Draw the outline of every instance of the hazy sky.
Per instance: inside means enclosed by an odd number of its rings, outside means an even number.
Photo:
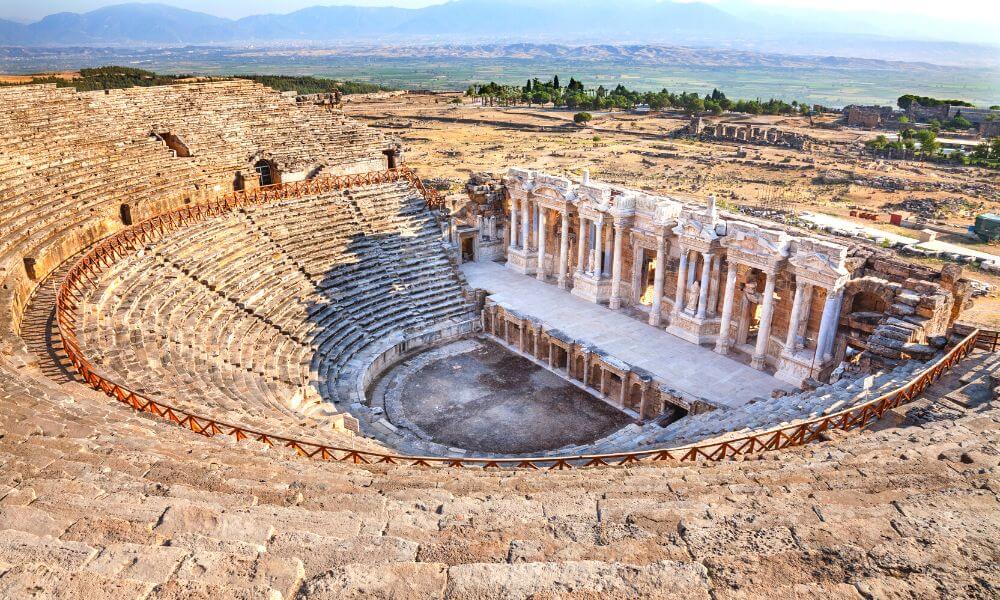
[[[967,19],[971,22],[993,21],[1000,23],[1000,0],[966,0],[953,4],[924,0],[838,0],[834,2],[810,0],[700,0],[727,8],[737,9],[748,4],[773,7],[779,10],[783,7],[860,12],[878,12],[915,15],[959,21]],[[415,7],[444,3],[442,0],[193,0],[161,0],[161,3],[226,17],[237,18],[251,14],[272,13],[287,13],[308,6],[342,4]],[[31,2],[20,0],[0,0],[0,17],[20,21],[32,21],[56,12],[85,12],[103,6],[125,3],[129,0],[38,0]],[[606,0],[612,2],[622,0]]]

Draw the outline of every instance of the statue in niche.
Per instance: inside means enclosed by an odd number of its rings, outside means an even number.
[[[761,304],[761,294],[757,290],[757,281],[748,281],[744,287],[744,295],[748,302],[755,304]]]
[[[696,279],[686,292],[686,311],[693,312],[697,309],[700,293],[700,282]]]

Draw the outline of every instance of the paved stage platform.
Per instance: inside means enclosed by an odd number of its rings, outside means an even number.
[[[487,290],[495,302],[532,317],[577,339],[597,347],[622,360],[648,371],[661,381],[677,390],[695,397],[702,397],[718,405],[737,407],[757,396],[769,396],[773,389],[795,389],[776,378],[703,347],[698,346],[607,307],[584,301],[553,285],[540,282],[532,277],[518,274],[495,262],[464,263],[461,268],[472,287]]]

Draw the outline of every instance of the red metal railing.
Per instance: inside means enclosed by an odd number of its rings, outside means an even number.
[[[174,229],[251,204],[259,204],[293,196],[314,194],[335,189],[411,178],[400,169],[380,173],[318,179],[232,194],[206,204],[182,208],[138,223],[101,242],[70,269],[59,290],[56,302],[56,314],[64,348],[73,366],[87,384],[137,411],[149,413],[205,436],[228,435],[240,441],[252,440],[274,447],[288,447],[304,457],[361,464],[396,464],[422,466],[552,469],[674,461],[723,460],[742,455],[801,446],[819,440],[827,430],[848,431],[867,427],[889,411],[912,400],[976,348],[981,335],[977,328],[932,365],[895,390],[862,404],[823,417],[726,440],[673,448],[662,448],[620,453],[520,458],[466,458],[431,456],[413,456],[343,448],[304,439],[286,437],[201,415],[148,397],[100,375],[82,352],[76,334],[77,310],[88,284],[96,285],[103,270]]]

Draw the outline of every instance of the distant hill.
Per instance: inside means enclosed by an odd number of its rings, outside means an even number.
[[[897,36],[876,35],[850,19],[831,16],[812,18],[807,26],[772,11],[727,12],[729,6],[664,0],[456,0],[419,9],[353,6],[316,6],[285,14],[260,14],[233,20],[159,4],[119,4],[84,13],[56,13],[29,25],[0,19],[0,46],[16,47],[67,46],[112,47],[152,47],[196,45],[244,46],[373,44],[378,45],[521,43],[585,46],[638,44],[683,46],[789,54],[933,62],[937,64],[995,67],[1000,65],[1000,46],[905,38],[909,16],[902,14],[892,20]],[[810,14],[805,8],[795,14]]]
[[[608,34],[608,24],[613,22],[615,35],[625,38],[659,36],[671,33],[689,33],[713,31],[713,36],[729,33],[737,29],[740,20],[705,4],[664,2],[640,0],[625,4],[592,0],[533,2],[522,0],[459,0],[420,9],[406,9],[389,7],[317,6],[285,14],[258,15],[232,20],[159,4],[121,4],[83,13],[57,13],[27,25],[0,20],[0,44],[46,45],[113,44],[176,44],[278,41],[331,42],[418,37],[451,39],[529,37]]]

